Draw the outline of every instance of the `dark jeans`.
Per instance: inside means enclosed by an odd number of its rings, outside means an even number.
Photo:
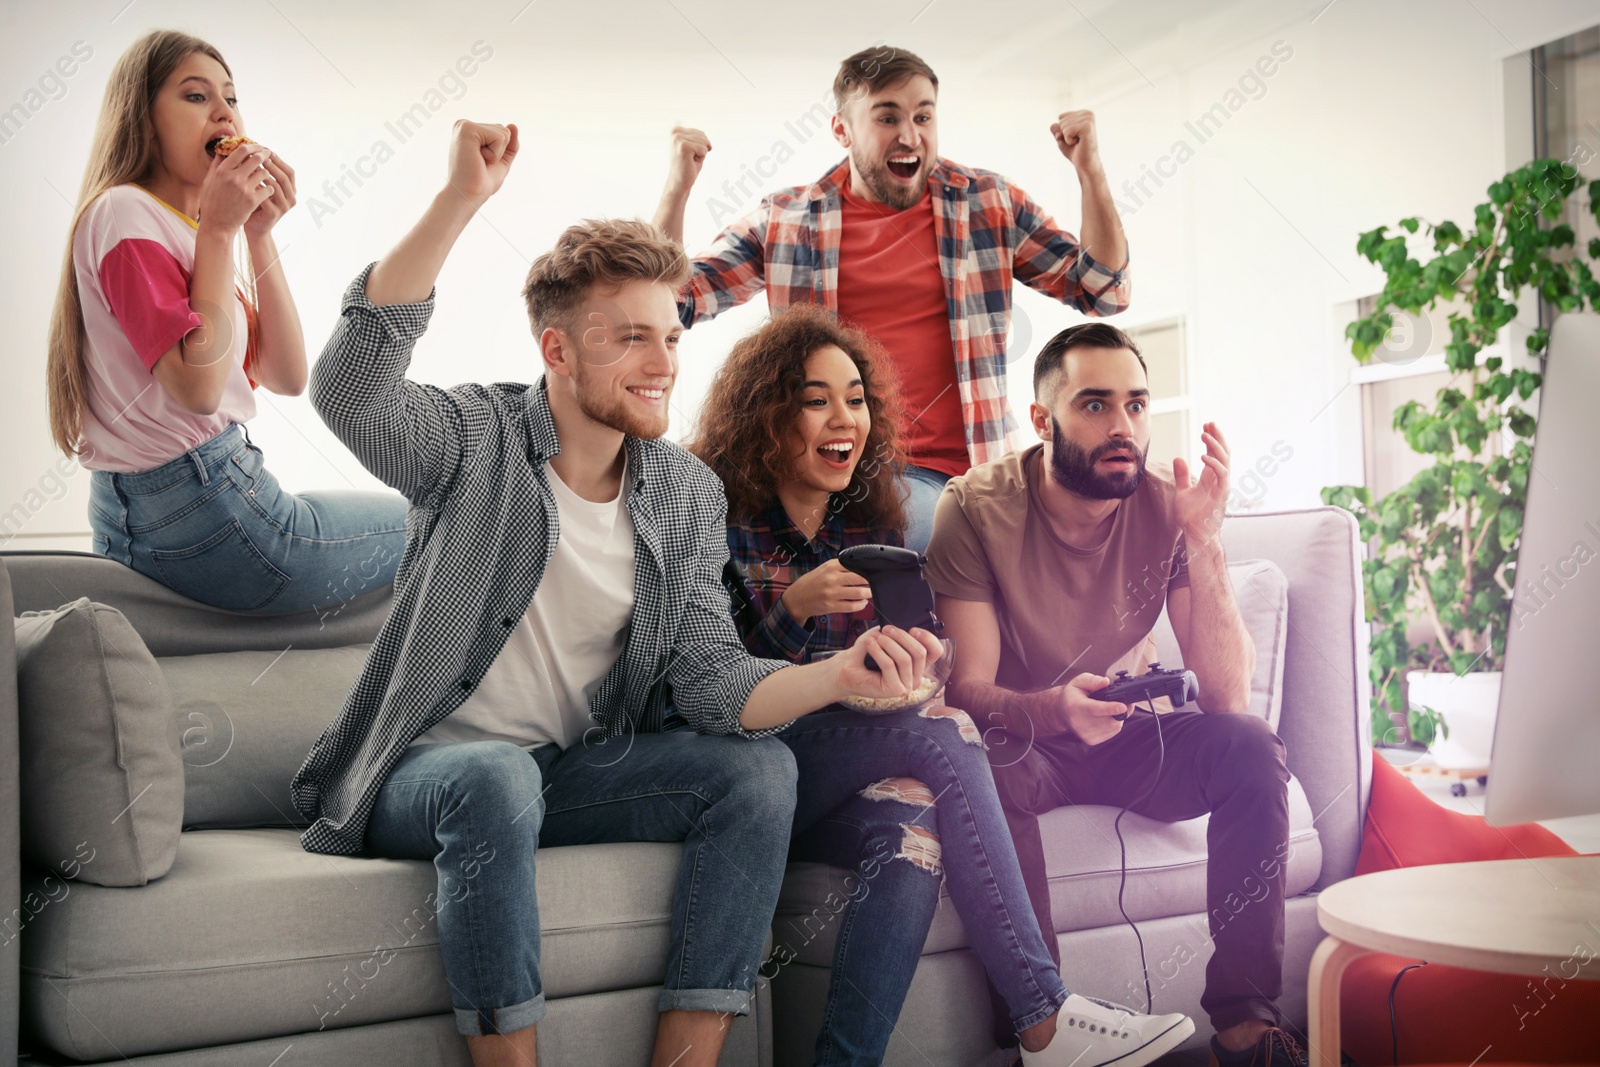
[[[799,773],[791,857],[852,870],[845,900],[775,929],[775,957],[785,963],[828,922],[837,922],[834,959],[823,1020],[812,1062],[818,1065],[876,1064],[882,1061],[918,965],[944,880],[973,950],[1003,995],[998,1014],[1025,1029],[1054,1014],[1068,995],[1035,926],[976,724],[963,712],[937,704],[923,710],[871,715],[836,708],[801,717],[776,735],[793,753]]]
[[[1284,937],[1284,894],[1288,831],[1287,771],[1283,744],[1265,721],[1251,715],[1183,711],[1162,715],[1160,725],[1165,750],[1158,783],[1141,803],[1157,772],[1158,742],[1154,717],[1140,711],[1129,718],[1118,735],[1094,747],[1060,736],[991,746],[991,765],[1035,913],[1052,956],[1059,962],[1038,815],[1068,804],[1129,805],[1132,812],[1170,823],[1211,814],[1208,830],[1207,909],[1214,952],[1208,964],[1202,1006],[1217,1031],[1254,1018],[1279,1023],[1276,1000],[1281,993]],[[997,1036],[1004,1036],[1003,1013],[997,1013]]]

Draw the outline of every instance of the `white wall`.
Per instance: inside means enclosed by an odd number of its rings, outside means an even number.
[[[577,217],[651,213],[664,169],[666,134],[673,122],[705,127],[715,145],[688,216],[686,242],[694,252],[716,233],[711,198],[782,143],[794,155],[763,186],[810,182],[843,154],[825,133],[798,137],[799,121],[825,95],[842,54],[881,39],[920,51],[941,73],[941,151],[955,160],[1004,172],[1073,228],[1079,217],[1077,184],[1045,128],[1060,109],[1094,107],[1113,183],[1136,179],[1184,138],[1196,152],[1154,195],[1121,193],[1135,266],[1135,300],[1125,325],[1183,313],[1190,323],[1197,419],[1221,423],[1241,471],[1282,441],[1294,455],[1253,494],[1270,507],[1315,504],[1319,487],[1346,476],[1349,355],[1337,347],[1330,309],[1381,284],[1353,253],[1357,233],[1408,214],[1461,219],[1504,168],[1501,59],[1594,21],[1585,2],[1459,4],[1446,0],[1397,5],[1368,0],[1280,4],[1252,1],[1182,7],[1186,25],[1136,3],[1083,4],[1092,25],[1017,2],[979,26],[967,5],[886,4],[867,15],[840,3],[805,19],[797,10],[646,2],[565,6],[505,1],[446,11],[415,4],[229,6],[113,0],[70,11],[15,5],[0,13],[0,109],[43,102],[0,146],[0,187],[9,220],[0,260],[3,375],[0,402],[0,515],[10,512],[8,548],[85,547],[87,479],[80,471],[57,481],[45,414],[44,343],[60,258],[100,96],[115,56],[147,29],[172,25],[211,39],[230,58],[249,130],[297,167],[302,203],[277,232],[313,354],[327,335],[348,279],[397,239],[440,182],[451,120],[518,121],[525,149],[506,187],[464,237],[440,280],[438,312],[413,364],[414,377],[439,383],[530,378],[537,364],[517,292],[528,263]],[[376,484],[325,430],[306,401],[262,395],[252,433],[283,483],[295,490]],[[687,336],[672,433],[682,434],[723,351],[766,312],[764,305],[741,308]],[[1012,395],[1022,415],[1033,352],[1076,314],[1026,291],[1019,293]],[[1216,103],[1279,40],[1293,53],[1204,145],[1184,127]],[[404,144],[387,128],[479,42],[493,53]],[[383,140],[395,155],[336,201],[324,188]],[[54,97],[26,95],[76,43],[93,52]]]

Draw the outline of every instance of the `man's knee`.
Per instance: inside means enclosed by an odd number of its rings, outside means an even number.
[[[526,826],[536,837],[544,815],[543,782],[539,766],[528,752],[510,742],[486,741],[462,744],[454,755],[457,763],[448,786],[458,805],[470,809],[474,818],[484,820],[486,825]]]
[[[796,797],[797,765],[791,750],[781,742],[771,738],[749,741],[728,737],[717,760],[714,788],[722,795],[711,800],[729,800],[755,817],[772,819],[783,822],[792,818]]]
[[[990,768],[999,800],[1008,817],[1014,814],[1037,815],[1057,807],[1057,791],[1050,780],[1051,770],[1047,762],[1032,750],[1030,742],[1008,735],[1004,743],[991,745],[989,751]]]
[[[1218,759],[1230,775],[1249,779],[1274,780],[1286,784],[1289,776],[1285,759],[1285,745],[1266,721],[1252,714],[1240,713],[1206,715],[1206,721],[1217,745]]]

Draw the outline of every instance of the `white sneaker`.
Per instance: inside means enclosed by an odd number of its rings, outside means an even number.
[[[1047,1048],[1036,1053],[1022,1052],[1022,1062],[1027,1067],[1142,1067],[1170,1051],[1194,1033],[1195,1027],[1192,1019],[1180,1013],[1156,1016],[1139,1014],[1126,1007],[1071,993],[1057,1015],[1057,1033]]]

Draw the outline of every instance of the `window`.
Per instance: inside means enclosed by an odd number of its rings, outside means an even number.
[[[1431,408],[1439,391],[1455,376],[1445,367],[1444,348],[1450,335],[1447,319],[1456,306],[1441,304],[1417,317],[1400,311],[1391,312],[1395,321],[1384,344],[1374,353],[1371,363],[1351,369],[1350,382],[1359,388],[1363,483],[1378,500],[1433,464],[1433,457],[1414,452],[1393,425],[1394,412],[1412,399]],[[1352,318],[1370,314],[1376,297],[1365,297],[1348,306]],[[1478,359],[1506,355],[1504,341],[1483,350]]]
[[[1153,461],[1167,462],[1177,455],[1192,459],[1196,446],[1190,439],[1190,410],[1188,350],[1184,318],[1180,316],[1124,329],[1138,347],[1147,365],[1151,394],[1151,436],[1149,455]]]
[[[1600,25],[1532,50],[1531,61],[1534,157],[1559,159],[1574,168],[1584,183],[1600,178]],[[1586,248],[1591,240],[1600,237],[1600,229],[1592,215],[1581,209],[1585,196],[1570,197],[1560,220],[1575,230],[1577,248]],[[1550,308],[1541,308],[1541,325],[1550,325]]]

